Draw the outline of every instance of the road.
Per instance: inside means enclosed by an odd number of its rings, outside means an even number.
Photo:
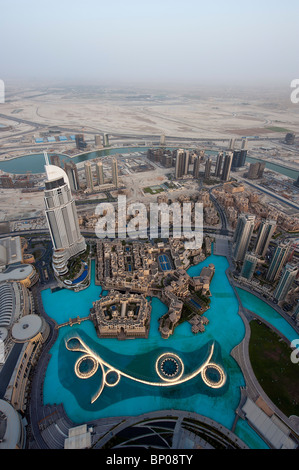
[[[282,197],[271,191],[261,186],[256,183],[252,183],[252,182],[244,178],[239,176],[235,176],[236,179],[255,188],[256,189],[268,195],[293,208],[294,208],[299,211],[299,205],[292,202],[287,199]]]

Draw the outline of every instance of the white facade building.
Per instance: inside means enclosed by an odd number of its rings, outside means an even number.
[[[45,168],[47,176],[47,180],[45,183],[45,191],[44,195],[46,208],[45,212],[48,224],[53,245],[53,267],[56,274],[61,275],[68,273],[67,263],[70,258],[86,250],[86,244],[84,238],[80,232],[77,214],[74,200],[72,196],[67,175],[60,167],[49,165],[46,157],[46,164]]]

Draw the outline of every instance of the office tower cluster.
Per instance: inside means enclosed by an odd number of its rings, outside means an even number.
[[[273,220],[263,219],[260,224],[256,241],[255,248],[255,254],[258,256],[265,257],[271,240],[276,228],[276,221]]]
[[[233,243],[234,245],[233,256],[236,261],[243,262],[248,251],[255,226],[256,218],[254,215],[248,214],[240,214],[234,235]],[[263,219],[260,224],[254,246],[251,254],[257,258],[265,258],[271,240],[276,228],[276,221],[273,220]]]
[[[97,161],[95,166],[96,170],[96,185],[94,178],[94,171],[92,163],[89,161],[85,161],[84,165],[86,184],[87,189],[92,192],[96,186],[102,186],[105,182],[103,167],[103,163],[100,159],[99,161]],[[114,157],[112,160],[112,183],[114,187],[118,188],[119,184],[118,167],[117,159]]]
[[[217,156],[215,166],[214,176],[224,182],[229,181],[231,176],[231,171],[235,171],[240,169],[244,167],[246,160],[248,149],[248,143],[246,138],[242,139],[241,149],[236,151],[235,146],[235,138],[231,138],[229,143],[228,148],[226,152],[220,151]],[[209,179],[211,175],[212,160],[209,156],[205,163],[204,174],[204,178]],[[193,176],[198,179],[199,171],[199,165],[200,159],[195,157],[194,161],[193,172]],[[180,165],[180,159],[177,163],[178,169],[178,174],[182,173],[182,169],[180,173],[179,168],[182,168]]]
[[[232,164],[233,157],[233,153],[230,151],[226,152],[219,152],[216,159],[214,175],[216,178],[220,178],[222,182],[223,181],[226,182],[230,180],[230,175]]]
[[[250,281],[252,279],[258,265],[272,258],[264,276],[266,281],[275,287],[273,295],[274,300],[278,302],[284,301],[298,273],[298,267],[291,264],[291,245],[288,241],[277,244],[271,256],[268,255],[268,249],[276,228],[276,221],[267,219],[263,219],[260,223],[255,242],[250,252],[249,249],[255,225],[255,216],[250,214],[240,214],[235,231],[233,242],[233,257],[240,267],[240,276]]]
[[[176,156],[176,151],[166,150],[168,149],[162,148],[152,148],[147,150],[147,158],[151,161],[155,163],[157,163],[167,168],[173,167]],[[161,142],[160,145],[162,145]]]
[[[57,166],[49,164],[47,154],[45,154],[46,162],[45,168],[47,177],[45,184],[44,198],[45,204],[45,213],[53,246],[52,264],[54,271],[57,275],[65,275],[68,271],[68,263],[69,259],[85,251],[86,247],[85,239],[80,232],[77,214],[74,200],[72,196],[69,180],[65,171]]]

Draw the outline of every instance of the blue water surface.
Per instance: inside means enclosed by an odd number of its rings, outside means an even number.
[[[85,333],[93,340],[103,347],[103,355],[106,349],[114,353],[135,357],[157,351],[177,351],[181,357],[187,357],[188,353],[198,351],[210,342],[216,340],[221,346],[221,353],[223,366],[228,376],[227,387],[223,396],[200,394],[181,397],[182,393],[176,396],[175,392],[170,396],[153,395],[152,387],[148,387],[148,395],[144,397],[144,389],[141,397],[126,398],[124,389],[124,397],[118,397],[118,401],[107,402],[107,406],[98,410],[96,405],[93,410],[80,407],[74,393],[63,384],[58,372],[62,357],[60,352],[65,349],[63,343],[65,337],[74,327],[67,326],[60,329],[58,338],[51,350],[52,357],[47,370],[44,385],[44,403],[63,403],[67,413],[71,419],[78,423],[102,417],[125,415],[135,415],[150,411],[169,408],[174,409],[183,409],[205,415],[231,428],[240,397],[240,386],[244,386],[244,378],[238,365],[230,355],[231,349],[242,340],[245,331],[243,323],[238,314],[238,302],[225,274],[225,270],[228,265],[226,258],[217,256],[211,256],[200,265],[207,265],[212,262],[217,267],[211,286],[212,298],[211,307],[205,314],[210,321],[204,333],[195,335],[191,332],[191,324],[183,323],[176,328],[174,334],[167,340],[163,339],[158,329],[160,317],[167,312],[167,306],[157,298],[151,299],[152,309],[150,330],[148,339],[140,339],[121,341],[114,339],[98,339],[92,321],[85,321],[75,328]],[[60,324],[78,316],[87,317],[93,301],[97,300],[102,293],[101,287],[94,284],[94,262],[92,262],[91,283],[89,288],[78,293],[65,289],[52,293],[50,289],[42,291],[42,298],[46,312]],[[79,386],[83,387],[86,380],[81,381]],[[195,275],[191,267],[188,274]]]
[[[158,330],[159,318],[167,312],[167,306],[157,298],[151,298],[152,309],[149,338],[120,341],[116,339],[99,339],[93,324],[89,319],[74,327],[66,326],[61,328],[56,342],[51,349],[52,356],[47,369],[44,384],[44,404],[63,403],[67,414],[77,424],[103,417],[137,415],[152,411],[167,409],[176,409],[194,412],[204,415],[231,429],[240,397],[240,388],[245,385],[244,378],[239,367],[230,354],[231,350],[243,340],[245,329],[242,319],[238,314],[238,301],[225,273],[229,263],[225,257],[211,255],[205,261],[188,269],[188,275],[193,276],[199,275],[203,266],[207,266],[212,262],[215,266],[215,273],[210,286],[212,297],[210,309],[204,315],[210,320],[204,333],[194,335],[191,331],[191,325],[186,322],[177,327],[173,335],[165,341]],[[94,404],[90,404],[91,390],[95,383],[88,385],[88,380],[80,380],[74,377],[73,367],[74,361],[73,352],[66,351],[64,340],[69,334],[77,331],[91,344],[97,345],[101,356],[121,370],[128,366],[146,370],[152,359],[162,352],[175,351],[185,362],[190,357],[196,358],[200,351],[205,351],[205,347],[214,340],[219,347],[219,359],[228,377],[224,390],[217,393],[209,392],[199,383],[193,382],[180,389],[175,386],[167,393],[160,393],[152,387],[144,385],[141,387],[135,383],[132,397],[132,384],[122,378],[118,386],[105,391]],[[88,288],[78,293],[65,289],[52,293],[50,289],[42,291],[42,298],[46,312],[60,324],[78,316],[87,317],[94,301],[107,294],[101,287],[95,285],[95,262],[91,262],[91,282]],[[289,325],[275,310],[253,295],[238,289],[242,303],[252,310],[256,309],[266,315],[269,322],[280,321],[274,325],[286,335]],[[251,428],[239,419],[235,433],[252,448],[263,448],[267,447]],[[140,364],[140,357],[144,362]]]

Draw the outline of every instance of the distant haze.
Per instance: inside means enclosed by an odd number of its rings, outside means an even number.
[[[299,30],[298,26],[299,10],[299,0],[251,0],[247,2],[237,0],[179,0],[104,0],[53,0],[49,1],[35,0],[0,0],[0,38],[1,48],[0,79],[80,81],[84,82],[136,84],[140,83],[185,84],[284,84],[288,87],[292,79],[299,78]]]

